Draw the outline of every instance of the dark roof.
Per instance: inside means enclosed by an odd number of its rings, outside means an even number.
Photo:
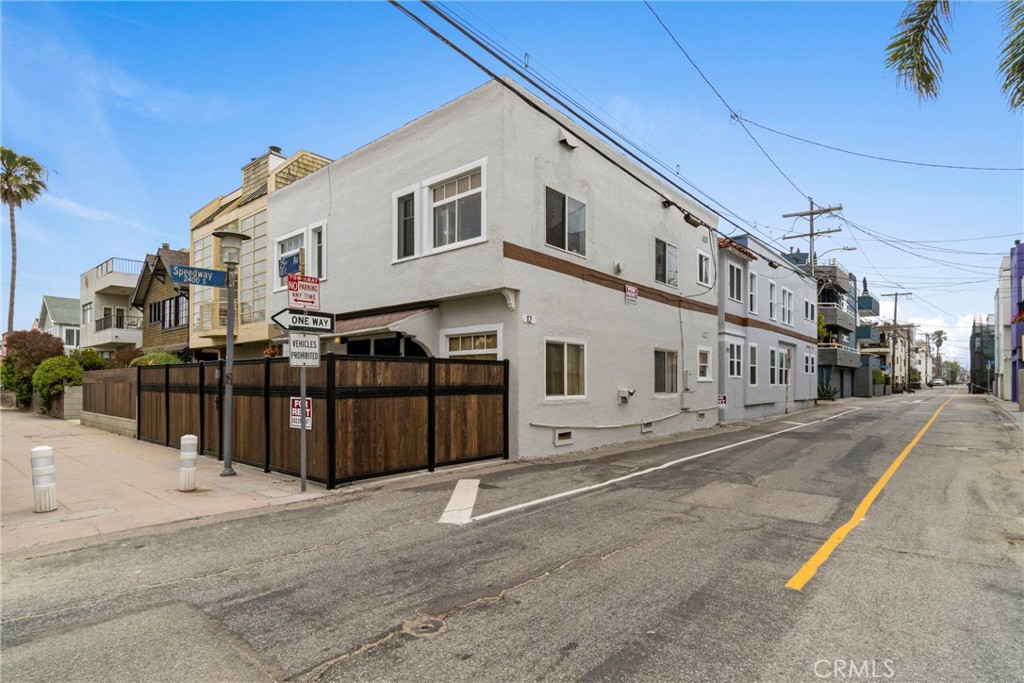
[[[185,249],[177,250],[160,247],[155,254],[147,254],[134,291],[130,300],[130,307],[142,309],[158,263],[162,263],[164,272],[168,272],[172,265],[189,266],[189,252]],[[188,293],[188,285],[174,284],[175,291]]]

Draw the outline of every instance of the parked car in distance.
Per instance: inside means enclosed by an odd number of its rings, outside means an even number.
[[[946,386],[946,382],[942,379],[941,378],[937,378],[933,380],[933,386]]]

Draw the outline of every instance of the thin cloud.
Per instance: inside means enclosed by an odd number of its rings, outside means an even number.
[[[139,230],[152,233],[157,232],[140,221],[134,219],[118,215],[112,212],[84,205],[67,198],[44,194],[40,198],[40,203],[64,214],[77,218],[93,222],[109,222],[121,224]]]

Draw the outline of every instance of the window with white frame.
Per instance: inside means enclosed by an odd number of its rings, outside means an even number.
[[[655,393],[678,393],[678,357],[677,352],[665,350],[655,350],[654,354],[655,368]]]
[[[712,356],[711,349],[706,347],[698,347],[697,354],[698,354],[697,375],[698,382],[712,382],[713,380],[711,373],[711,364]]]
[[[743,374],[742,359],[742,346],[738,343],[728,343],[727,347],[728,355],[728,376],[731,378],[742,378]]]
[[[805,373],[810,374],[814,374],[816,371],[815,364],[816,366],[816,358],[815,354],[811,353],[807,353],[805,356]]]
[[[775,281],[769,281],[768,297],[769,317],[772,321],[777,319],[777,287]]]
[[[748,290],[748,311],[753,314],[757,314],[757,277],[756,273],[749,273]]]
[[[551,246],[581,255],[586,255],[586,208],[584,203],[550,188],[546,188],[546,243]]]
[[[298,231],[277,240],[277,257],[278,259],[299,254],[304,247],[304,231]],[[285,288],[287,284],[287,276],[283,277],[279,276],[277,285],[279,290]]]
[[[310,228],[310,241],[311,263],[307,265],[307,274],[313,275],[321,280],[326,279],[325,240],[324,224]]]
[[[499,360],[499,347],[497,330],[474,333],[445,335],[447,344],[447,354],[449,358],[454,358],[484,360]]]
[[[793,300],[794,302],[793,292],[785,288],[782,288],[781,293],[782,297],[780,306],[781,308],[781,313],[782,323],[788,325],[793,325]]]
[[[585,348],[583,344],[558,341],[546,341],[545,346],[545,393],[547,397],[580,397],[585,396]]]
[[[68,328],[64,330],[64,342],[65,346],[77,347],[79,343],[79,330],[75,328]]]
[[[816,312],[815,310],[816,306],[814,302],[807,299],[804,300],[805,319],[809,321],[816,321]]]
[[[738,266],[734,264],[729,264],[729,298],[733,300],[742,302],[742,269]]]
[[[396,198],[395,210],[396,222],[396,250],[395,257],[397,261],[417,255],[416,230],[415,191]]]
[[[774,348],[769,348],[769,385],[773,386],[777,384],[778,360],[778,351]]]
[[[93,322],[93,304],[94,303],[90,302],[82,305],[82,325],[88,324]]]
[[[778,353],[779,370],[778,375],[780,385],[789,385],[789,377],[792,355],[792,350],[788,349],[780,349]]]
[[[757,376],[758,372],[758,348],[756,343],[749,344],[748,357],[748,382],[750,386],[757,386],[758,382]]]
[[[430,191],[433,234],[433,248],[438,248],[481,237],[482,233],[482,195],[483,189],[481,169],[478,168],[431,186]]]
[[[171,329],[183,326],[188,323],[188,299],[183,295],[168,298],[156,303],[160,306],[159,322],[163,330]],[[150,309],[151,321],[153,313],[152,304]]]
[[[672,286],[678,286],[678,252],[675,246],[656,238],[655,259],[655,280],[660,283]]]
[[[711,262],[710,255],[706,253],[698,251],[698,283],[704,285],[710,286],[710,282],[711,276],[710,272]]]

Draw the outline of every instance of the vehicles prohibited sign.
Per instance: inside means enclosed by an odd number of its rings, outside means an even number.
[[[290,397],[290,428],[301,429],[301,420],[303,412],[301,406],[302,402],[300,397]],[[312,428],[311,398],[305,398],[305,420],[306,424],[305,429],[310,431]]]

